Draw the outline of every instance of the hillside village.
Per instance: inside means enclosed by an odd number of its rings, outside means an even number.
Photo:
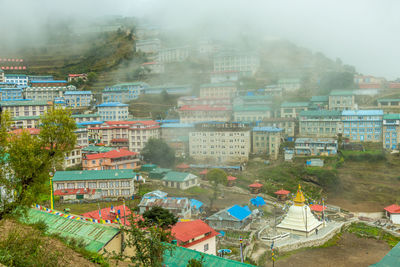
[[[140,218],[155,207],[163,207],[179,219],[171,228],[173,254],[164,253],[163,266],[185,266],[190,259],[204,259],[204,266],[265,266],[288,258],[291,251],[322,246],[346,231],[360,227],[371,227],[400,240],[400,209],[398,191],[374,204],[379,208],[373,212],[342,207],[333,199],[340,181],[327,177],[342,166],[358,160],[382,162],[382,158],[397,168],[400,139],[400,81],[389,81],[380,77],[359,74],[343,68],[335,71],[353,77],[347,86],[333,87],[316,95],[324,75],[314,72],[306,82],[301,74],[310,67],[302,65],[301,70],[282,72],[273,79],[259,79],[269,69],[258,50],[232,46],[213,40],[201,40],[195,45],[172,46],[164,42],[162,29],[143,24],[133,33],[121,27],[118,34],[132,35],[132,50],[146,60],[137,67],[138,74],[134,78],[108,84],[99,90],[95,88],[101,81],[89,73],[69,73],[63,78],[48,74],[31,73],[35,63],[26,64],[24,58],[13,58],[0,54],[0,112],[11,116],[10,135],[17,136],[27,133],[39,139],[43,115],[54,109],[69,109],[75,122],[76,145],[50,175],[51,199],[46,199],[29,209],[24,223],[45,222],[49,232],[82,240],[87,250],[100,254],[107,251],[124,252],[122,227],[135,227],[130,217]],[[173,150],[173,162],[158,164],[147,159],[143,154],[153,139],[159,139]],[[178,66],[194,62],[198,57],[207,62],[197,71],[199,78],[191,83],[170,75]],[[131,109],[146,99],[174,99],[174,104],[155,114],[151,106],[163,106],[163,101],[154,101],[141,117],[135,116]],[[363,263],[368,264],[378,263],[395,244],[386,245],[386,251],[374,254]],[[215,168],[223,173],[223,181],[215,182],[210,178]],[[275,170],[280,167],[292,176],[281,179]]]

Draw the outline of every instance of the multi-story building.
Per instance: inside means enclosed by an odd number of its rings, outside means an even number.
[[[159,52],[161,48],[161,41],[158,39],[148,39],[146,40],[137,40],[135,43],[137,53],[139,51],[140,51],[144,53],[151,54],[155,54]]]
[[[299,119],[299,135],[302,137],[335,137],[339,134],[343,133],[343,126],[342,122],[341,111],[331,110],[309,110],[300,112]]]
[[[281,110],[280,108],[282,118],[297,118],[300,112],[303,111],[308,110],[309,104],[308,102],[288,102],[286,101],[281,104]]]
[[[382,142],[382,126],[383,110],[342,110],[343,132],[343,137],[348,138],[352,142]]]
[[[70,85],[68,86],[61,86],[39,87],[26,87],[24,90],[24,94],[26,99],[50,101],[54,101],[55,99],[62,98],[65,91],[72,91],[77,90],[75,86]]]
[[[329,109],[332,110],[353,110],[357,108],[357,106],[355,102],[355,96],[352,90],[332,90],[329,95]]]
[[[95,114],[73,114],[71,117],[75,119],[76,123],[87,122],[95,121],[99,121],[100,119],[100,115],[97,113],[93,113]]]
[[[202,105],[192,106],[186,105],[181,107],[178,111],[181,123],[207,122],[212,121],[218,121],[223,122],[230,121],[231,117],[232,110],[228,107],[224,106],[214,106]]]
[[[204,84],[200,86],[200,97],[203,98],[231,98],[235,96],[237,88],[235,84],[231,82],[224,82],[226,83],[210,84]]]
[[[260,122],[260,126],[274,127],[283,129],[283,134],[285,138],[292,138],[296,136],[298,132],[298,122],[296,118],[267,118]]]
[[[324,109],[328,109],[329,107],[329,96],[312,96],[310,100],[310,102],[309,109],[318,110]]]
[[[192,87],[189,85],[174,85],[168,84],[166,85],[161,85],[149,87],[146,88],[142,91],[146,94],[159,94],[165,91],[166,92],[169,94],[182,95],[187,95],[191,93],[192,93]]]
[[[82,160],[81,149],[80,147],[75,147],[73,150],[65,154],[64,160],[63,163],[63,167],[64,169],[68,168],[75,167],[78,165],[80,165]]]
[[[51,75],[29,75],[28,80],[29,78],[28,83],[32,81],[50,81],[54,80],[54,77]]]
[[[5,81],[5,76],[4,72],[0,67],[0,83],[6,82]]]
[[[0,101],[19,100],[23,99],[23,87],[19,86],[15,84],[9,85],[8,84],[2,85],[0,83]]]
[[[134,82],[130,83],[123,83],[114,85],[110,87],[107,87],[103,90],[102,95],[102,101],[105,102],[117,102],[126,103],[130,101],[138,98],[143,92],[143,90],[150,86],[146,83],[142,82]]]
[[[382,135],[383,141],[383,146],[385,149],[396,150],[394,149],[399,149],[400,139],[400,114],[386,114],[384,115],[383,116]]]
[[[77,81],[80,79],[85,82],[87,81],[87,74],[85,73],[81,74],[69,74],[68,77],[68,82]]]
[[[88,171],[56,171],[53,178],[53,184],[54,190],[87,188],[92,189],[101,190],[102,197],[106,198],[127,197],[131,197],[134,193],[134,179],[136,175],[132,170],[92,170]]]
[[[224,106],[231,107],[232,103],[230,98],[201,98],[193,96],[183,96],[178,98],[177,103],[177,107],[181,107],[185,105],[194,106],[199,105],[220,106]]]
[[[252,152],[256,154],[265,154],[271,158],[275,160],[278,158],[281,141],[282,137],[283,129],[279,128],[271,127],[254,127],[252,131]]]
[[[301,88],[301,83],[300,79],[292,78],[294,79],[282,79],[278,80],[277,85],[282,88],[287,92],[291,92],[296,91]]]
[[[167,48],[161,49],[159,50],[158,55],[158,62],[163,63],[181,62],[187,59],[189,56],[191,52],[191,48],[189,46],[185,46],[183,47]]]
[[[315,139],[311,138],[297,138],[295,141],[295,153],[296,155],[315,156],[330,156],[335,155],[337,154],[338,146],[337,140],[332,138],[319,138]]]
[[[191,219],[191,203],[189,199],[185,197],[178,197],[180,198],[172,197],[157,197],[149,196],[147,197],[143,197],[138,205],[139,213],[142,214],[147,211],[152,209],[152,208],[157,206],[169,210],[173,214],[179,218],[186,219]]]
[[[203,123],[195,126],[195,130],[189,134],[189,151],[191,157],[197,160],[207,162],[232,162],[239,163],[247,161],[251,148],[250,133],[250,129],[243,124],[237,123]]]
[[[217,83],[230,82],[234,82],[234,83],[238,81],[240,76],[240,72],[235,70],[227,70],[225,71],[215,71],[211,73],[210,78],[211,83]]]
[[[246,76],[255,74],[259,68],[260,62],[259,56],[253,53],[243,52],[245,53],[237,52],[221,52],[214,56],[214,72],[229,71],[239,71],[241,74]]]
[[[67,81],[65,80],[32,80],[34,81],[30,81],[29,83],[31,87],[63,87],[67,86]]]
[[[101,104],[97,106],[98,112],[102,121],[120,121],[127,120],[129,115],[128,109],[129,105],[128,104],[124,104],[117,102],[107,102]]]
[[[90,91],[66,91],[64,94],[65,103],[67,107],[73,108],[76,109],[89,107],[93,98],[92,92]]]
[[[194,128],[194,124],[186,123],[163,123],[161,126],[161,138],[167,142],[175,151],[176,156],[180,157],[184,157],[188,155],[189,151],[189,134]]]
[[[34,128],[38,128],[39,126],[39,122],[40,116],[36,115],[38,116],[16,116],[12,118],[11,125],[12,128]]]
[[[239,106],[234,106],[233,111],[233,120],[239,122],[253,122],[262,121],[263,119],[270,118],[272,117],[272,113],[270,108],[269,106],[255,105],[243,105]]]
[[[399,109],[400,107],[400,99],[398,98],[382,98],[384,99],[379,99],[377,100],[378,106],[379,108],[388,109],[392,108]]]
[[[272,104],[273,103],[273,99],[271,96],[267,95],[245,95],[243,96],[238,96],[234,98],[233,103],[234,106],[239,106],[241,105],[248,106],[252,105],[251,106],[255,105],[262,106],[268,106]]]
[[[11,117],[28,116],[35,116],[42,115],[50,108],[51,104],[50,102],[44,101],[22,100],[18,100],[20,101],[4,101],[0,102],[0,105],[3,109],[3,111],[7,111],[10,113]]]
[[[24,87],[28,86],[28,76],[24,74],[4,74],[4,82],[9,83],[13,83]]]
[[[159,123],[155,121],[150,120],[148,121],[108,121],[97,127],[89,127],[89,138],[94,140],[98,140],[106,145],[111,146],[124,147],[131,151],[136,152],[140,152],[150,138],[160,138],[160,127]]]
[[[138,164],[139,162],[138,153],[129,151],[124,149],[118,150],[112,150],[108,152],[102,153],[85,155],[83,158],[82,163],[83,170],[97,170],[118,169],[136,169],[140,167]]]

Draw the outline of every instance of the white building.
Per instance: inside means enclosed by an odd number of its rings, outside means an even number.
[[[251,75],[255,74],[258,69],[260,65],[260,60],[258,56],[254,53],[240,52],[224,52],[218,54],[214,56],[214,72],[229,71],[238,71],[244,75]]]
[[[5,74],[4,77],[4,82],[17,84],[18,85],[24,86],[28,86],[28,76],[24,74]]]
[[[189,57],[191,48],[188,46],[183,46],[185,47],[181,47],[169,48],[161,49],[158,54],[158,62],[163,63],[181,62],[185,60]]]
[[[98,114],[100,115],[101,120],[106,121],[120,121],[127,120],[129,115],[128,108],[129,104],[124,104],[117,102],[109,102],[107,103],[103,103],[97,106],[98,110]]]
[[[161,47],[161,43],[159,39],[148,39],[146,40],[140,40],[136,41],[135,46],[136,44],[136,50],[137,52],[140,51],[144,53],[158,53]]]
[[[400,206],[396,204],[394,204],[384,208],[386,216],[387,217],[388,217],[393,224],[397,224],[400,225]]]

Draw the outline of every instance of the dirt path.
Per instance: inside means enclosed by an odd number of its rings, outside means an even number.
[[[377,262],[383,258],[391,248],[385,242],[380,240],[359,238],[352,234],[344,233],[337,245],[326,248],[319,248],[303,250],[287,257],[287,258],[278,259],[275,263],[276,267],[282,266],[289,267],[293,266],[294,267],[300,266],[315,267],[361,267],[368,266]],[[271,266],[270,261],[264,266]]]

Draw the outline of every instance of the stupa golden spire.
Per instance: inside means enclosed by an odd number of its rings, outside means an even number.
[[[304,206],[305,198],[301,190],[301,188],[300,183],[298,189],[296,196],[293,201],[294,201],[294,205],[297,206]]]

